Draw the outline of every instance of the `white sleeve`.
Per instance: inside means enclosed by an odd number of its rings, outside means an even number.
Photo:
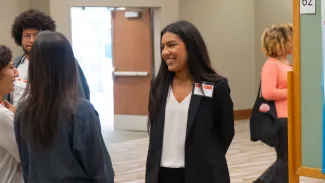
[[[20,160],[19,153],[16,141],[14,129],[14,114],[10,111],[1,105],[0,106],[0,146],[4,148],[9,151],[12,156],[16,159],[16,161],[20,163]]]

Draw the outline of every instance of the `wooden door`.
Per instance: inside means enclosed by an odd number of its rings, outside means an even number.
[[[132,10],[125,9],[127,10],[114,10],[112,13],[112,30],[113,52],[113,65],[114,69],[113,73],[114,83],[114,123],[115,129],[136,130],[145,130],[146,126],[148,110],[148,103],[150,84],[152,78],[153,58],[152,26],[150,9]]]

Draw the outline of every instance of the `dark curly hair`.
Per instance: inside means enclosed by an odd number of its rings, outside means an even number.
[[[56,25],[54,20],[43,12],[38,10],[32,9],[23,12],[17,17],[15,19],[11,29],[11,33],[12,37],[17,45],[20,46],[22,45],[22,34],[24,29],[33,28],[41,31],[44,30],[55,31],[56,29]]]
[[[12,53],[11,49],[3,45],[0,45],[0,70],[4,68],[9,65],[9,64],[12,59]]]

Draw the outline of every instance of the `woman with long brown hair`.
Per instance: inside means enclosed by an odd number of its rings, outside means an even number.
[[[86,100],[77,97],[77,67],[71,45],[65,37],[60,33],[46,31],[39,33],[34,43],[30,53],[27,89],[17,110],[15,118],[15,129],[17,142],[21,159],[24,179],[26,183],[31,182],[63,183],[72,182],[80,182],[114,183],[114,174],[110,158],[102,137],[99,118],[98,114],[92,105]]]

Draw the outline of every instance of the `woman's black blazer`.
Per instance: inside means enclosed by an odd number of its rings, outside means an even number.
[[[213,97],[195,95],[193,91],[189,107],[185,146],[185,183],[230,183],[230,178],[226,158],[226,153],[233,139],[235,133],[234,126],[234,122],[233,103],[230,94],[230,88],[226,78],[222,77],[215,82],[205,82],[214,86],[213,93]],[[164,92],[162,101],[159,108],[157,118],[153,120],[150,129],[150,140],[146,165],[146,183],[158,183],[158,177],[160,165],[162,150],[164,127],[165,108],[168,91],[168,87],[167,86]],[[151,89],[150,92],[156,92]],[[149,101],[149,107],[151,102]]]

